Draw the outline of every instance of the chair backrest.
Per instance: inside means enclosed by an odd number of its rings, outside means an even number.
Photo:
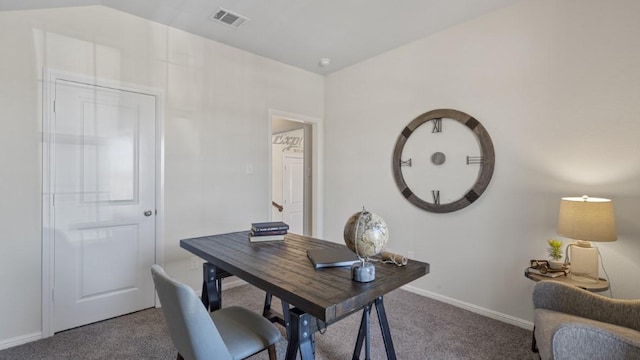
[[[186,360],[197,359],[209,359],[232,360],[231,356],[208,312],[205,308],[193,289],[170,278],[159,265],[152,265],[151,272],[162,307],[172,341],[181,356]]]

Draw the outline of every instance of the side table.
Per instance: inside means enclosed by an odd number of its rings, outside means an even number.
[[[524,273],[527,278],[536,282],[544,280],[547,280],[560,282],[574,286],[593,292],[601,292],[605,291],[609,289],[609,282],[605,279],[600,278],[599,280],[583,279],[570,273],[566,276],[550,277],[529,272],[527,267]]]

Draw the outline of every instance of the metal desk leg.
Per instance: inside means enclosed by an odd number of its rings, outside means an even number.
[[[289,303],[281,300],[282,306],[283,316],[283,320],[286,333],[287,337],[287,339],[290,339],[291,335],[291,325],[290,308]]]
[[[381,296],[376,299],[375,304],[379,322],[381,329],[383,340],[385,345],[385,349],[387,354],[387,359],[394,360],[396,359],[395,351],[386,314],[383,302],[383,297]]]
[[[271,308],[272,296],[270,293],[266,293],[265,295],[265,299],[263,309],[263,317],[269,318],[271,314]]]
[[[288,340],[290,336],[290,318],[289,311],[290,307],[288,302],[281,300],[282,310],[282,316],[271,310],[272,294],[266,292],[263,310],[263,316],[272,322],[281,324],[285,328]]]
[[[203,265],[203,283],[201,299],[203,304],[208,311],[214,311],[221,308],[221,285],[222,279],[216,279],[217,269],[213,264],[206,262]]]
[[[295,308],[289,310],[290,316],[290,327],[289,340],[285,360],[295,360],[299,348],[301,360],[315,360],[314,338],[312,326],[312,322],[315,318]]]
[[[364,308],[361,321],[355,348],[353,353],[352,360],[359,360],[362,349],[363,340],[365,343],[365,360],[370,360],[370,316],[371,304],[367,304]]]
[[[396,360],[396,356],[394,347],[390,332],[389,326],[385,311],[382,297],[378,297],[374,302],[379,322],[387,356],[387,359],[392,360]],[[363,341],[366,341],[366,346],[365,351],[366,355],[366,359],[369,359],[369,318],[371,303],[364,308],[364,309],[357,340],[353,355],[353,360],[359,359],[362,348]]]

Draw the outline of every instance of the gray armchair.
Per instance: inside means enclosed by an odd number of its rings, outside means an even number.
[[[243,359],[268,348],[270,360],[276,360],[275,345],[282,337],[280,332],[270,321],[256,313],[239,306],[225,307],[210,314],[195,293],[191,288],[170,278],[159,265],[153,265],[151,271],[167,324],[172,342],[178,351],[178,359],[197,360],[213,359],[232,360]]]
[[[614,299],[592,293],[574,286],[552,281],[541,281],[536,284],[533,291],[534,315],[534,350],[536,345],[542,360],[585,359],[640,359],[640,300],[626,300]]]

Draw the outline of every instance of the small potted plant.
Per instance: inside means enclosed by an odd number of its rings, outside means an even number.
[[[559,260],[561,260],[563,253],[562,246],[562,242],[559,240],[550,239],[548,242],[549,246],[548,250],[548,254],[551,259],[549,262],[549,266],[553,269],[563,269],[563,262]]]

